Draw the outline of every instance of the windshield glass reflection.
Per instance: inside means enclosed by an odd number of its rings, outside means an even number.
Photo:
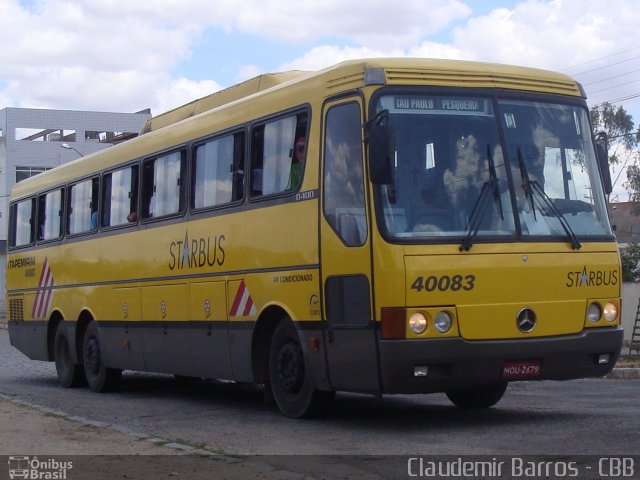
[[[515,234],[515,230],[503,152],[500,144],[496,120],[490,99],[478,97],[394,95],[380,98],[380,109],[389,109],[391,125],[395,131],[396,166],[395,199],[387,192],[391,187],[383,187],[381,198],[387,230],[391,235],[403,238],[465,236],[472,227],[473,213],[476,208],[478,235],[502,236]]]
[[[378,187],[377,198],[387,236],[398,239],[440,239],[458,236],[462,249],[468,250],[475,241],[533,236],[562,237],[579,249],[578,238],[610,235],[603,192],[600,184],[586,109],[578,106],[519,100],[500,100],[497,112],[490,97],[454,95],[412,95],[398,94],[379,97],[376,111],[389,110],[389,123],[395,134],[395,184]],[[500,130],[504,133],[506,144],[501,143]],[[517,222],[513,207],[517,206]]]
[[[542,236],[564,235],[566,229],[561,225],[564,220],[577,236],[600,236],[610,234],[603,194],[599,178],[586,110],[574,106],[535,102],[513,101],[501,101],[500,106],[509,156],[514,166],[514,180],[523,235]],[[544,196],[548,197],[557,210],[545,209],[539,199]],[[527,181],[522,172],[527,171],[530,182],[535,182],[533,192],[527,192]],[[526,169],[518,168],[516,160],[525,164]]]

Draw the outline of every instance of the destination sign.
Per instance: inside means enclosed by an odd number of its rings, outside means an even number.
[[[392,113],[419,113],[442,114],[468,114],[491,115],[491,106],[488,100],[484,98],[440,96],[396,95],[382,97],[380,102],[383,109],[387,109]]]

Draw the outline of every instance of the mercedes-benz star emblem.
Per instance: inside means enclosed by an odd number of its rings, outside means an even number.
[[[523,308],[518,314],[516,319],[516,323],[519,330],[524,333],[529,333],[535,328],[536,322],[536,314],[532,309],[528,308]]]

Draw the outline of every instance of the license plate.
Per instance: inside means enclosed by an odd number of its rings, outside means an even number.
[[[534,378],[540,376],[541,366],[541,361],[535,360],[528,360],[526,361],[508,361],[504,363],[502,370],[502,378],[510,379]]]

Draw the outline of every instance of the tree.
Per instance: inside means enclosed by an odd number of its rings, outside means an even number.
[[[625,183],[625,187],[629,193],[629,197],[630,201],[635,202],[640,202],[640,168],[637,163],[635,163],[627,168],[627,182]],[[632,211],[636,215],[640,215],[640,209],[636,208]]]
[[[609,139],[609,163],[615,167],[622,163],[621,168],[627,166],[627,179],[623,185],[629,194],[631,201],[640,201],[640,169],[638,165],[639,153],[636,149],[640,141],[640,131],[634,131],[634,124],[633,117],[621,106],[616,107],[607,102],[591,108],[590,113],[595,132],[605,131]],[[611,180],[616,180],[615,174]]]
[[[625,249],[621,251],[622,271],[623,281],[628,282],[640,281],[640,269],[639,265],[640,259],[640,245],[636,243],[632,243]]]

